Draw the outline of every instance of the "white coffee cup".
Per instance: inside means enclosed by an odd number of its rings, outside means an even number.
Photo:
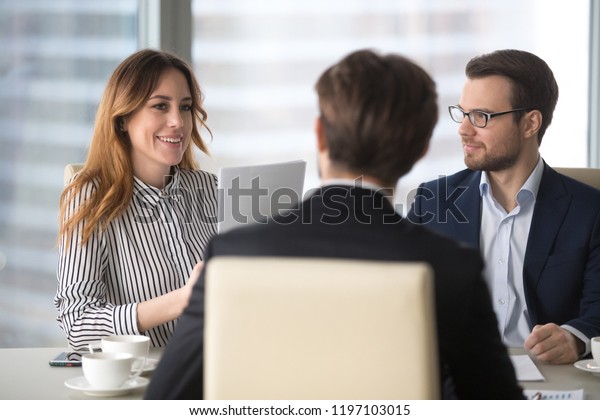
[[[99,352],[95,353],[82,355],[82,368],[84,376],[92,388],[100,390],[116,389],[120,387],[129,379],[139,376],[142,370],[141,368],[132,373],[132,368],[133,364],[136,359],[129,353],[110,353]]]
[[[132,354],[135,357],[139,357],[146,358],[149,351],[149,344],[150,340],[149,337],[141,335],[111,335],[102,338],[100,342],[90,344],[90,351],[93,353],[95,348],[101,348],[103,352],[123,352]]]
[[[591,340],[591,350],[594,361],[596,365],[596,366],[600,367],[600,336],[598,337],[593,337]]]

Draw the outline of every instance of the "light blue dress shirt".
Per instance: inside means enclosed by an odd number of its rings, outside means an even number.
[[[500,333],[506,346],[511,347],[523,347],[524,341],[529,335],[531,331],[523,284],[523,269],[526,247],[536,199],[543,172],[543,162],[540,156],[532,173],[516,195],[517,206],[508,213],[494,198],[491,192],[487,173],[483,172],[480,181],[480,192],[482,203],[480,246],[485,263],[485,276],[491,295]],[[561,326],[584,342],[586,349],[583,354],[589,353],[590,340],[578,330],[566,325]]]
[[[508,213],[492,196],[487,173],[482,173],[480,184],[480,192],[482,200],[482,209],[480,241],[482,255],[485,261],[485,277],[488,283],[498,321],[498,326],[505,344],[510,347],[523,347],[524,341],[530,333],[529,320],[523,285],[523,266],[528,237],[537,194],[543,171],[543,163],[540,157],[536,166],[532,173],[516,195],[517,206]]]

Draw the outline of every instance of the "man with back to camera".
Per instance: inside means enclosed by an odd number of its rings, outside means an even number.
[[[513,367],[496,327],[496,321],[486,284],[482,278],[482,261],[477,251],[459,246],[453,241],[411,224],[395,212],[390,196],[398,181],[426,152],[438,115],[436,85],[422,68],[400,55],[381,55],[369,50],[360,50],[349,55],[325,71],[316,84],[320,113],[315,125],[317,150],[322,186],[291,212],[277,216],[266,223],[239,228],[215,237],[208,248],[205,261],[209,264],[212,257],[225,255],[326,257],[391,261],[426,261],[432,266],[435,274],[435,294],[441,379],[453,381],[456,397],[467,399],[519,399],[524,397],[517,383]],[[202,398],[202,382],[204,278],[202,274],[193,291],[191,299],[155,372],[146,394],[146,399],[185,399]]]
[[[466,80],[458,105],[449,106],[450,117],[459,124],[458,132],[462,140],[466,170],[422,184],[418,190],[408,219],[440,233],[480,249],[486,264],[485,273],[504,343],[510,347],[524,347],[541,360],[554,364],[571,363],[590,352],[590,338],[600,335],[600,191],[558,173],[545,163],[538,153],[542,138],[551,121],[558,98],[558,87],[551,70],[543,60],[531,53],[517,50],[501,50],[473,58],[466,66]]]

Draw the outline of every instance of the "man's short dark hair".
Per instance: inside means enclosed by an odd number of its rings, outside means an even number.
[[[316,89],[318,94],[322,121],[332,163],[341,168],[365,175],[372,176],[391,185],[395,184],[400,177],[407,173],[426,150],[438,119],[437,95],[435,83],[426,71],[405,57],[395,54],[382,55],[370,50],[359,50],[347,56],[324,72],[317,82]]]

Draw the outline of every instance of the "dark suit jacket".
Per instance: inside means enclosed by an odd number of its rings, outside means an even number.
[[[517,383],[513,367],[497,330],[497,325],[486,284],[481,278],[482,262],[477,251],[459,246],[452,241],[402,219],[384,196],[366,189],[337,186],[330,186],[319,190],[301,204],[300,208],[265,224],[239,228],[213,238],[207,250],[207,260],[217,255],[310,256],[395,261],[426,261],[433,267],[435,274],[435,291],[440,361],[444,378],[452,377],[457,397],[467,399],[522,399],[522,392]],[[204,280],[202,276],[193,291],[189,306],[182,316],[162,359],[154,373],[146,395],[147,399],[193,399],[202,397],[202,380]]]
[[[558,173],[544,163],[544,169],[537,196],[524,259],[523,276],[525,296],[531,325],[551,323],[571,325],[589,338],[600,335],[600,191]],[[411,221],[479,249],[481,208],[480,187],[481,171],[464,170],[451,176],[422,184],[418,189],[413,206],[407,217]]]

